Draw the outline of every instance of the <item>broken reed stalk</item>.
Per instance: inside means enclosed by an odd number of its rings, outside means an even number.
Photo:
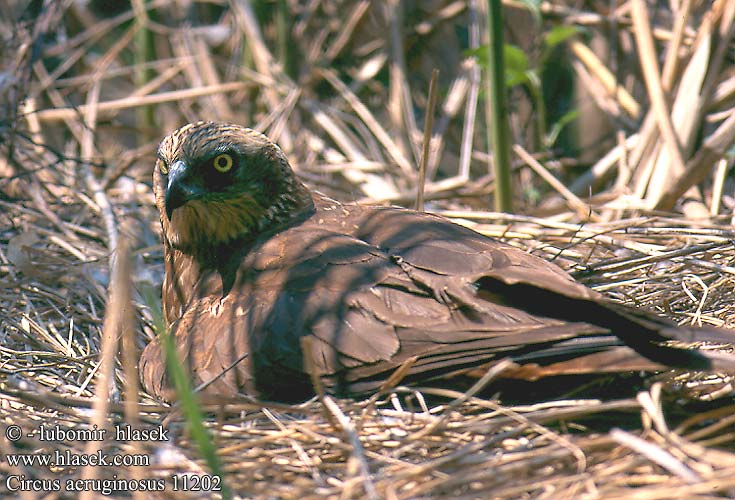
[[[432,72],[429,88],[429,93],[425,120],[422,150],[422,155],[419,170],[419,177],[417,186],[416,211],[424,212],[424,193],[428,160],[431,149],[433,124],[434,122],[434,114],[437,97],[436,90],[439,70],[435,68]]]
[[[115,356],[118,350],[118,339],[126,319],[126,313],[131,304],[131,286],[130,279],[131,267],[128,242],[123,238],[118,241],[108,292],[108,302],[102,330],[101,351],[99,358],[99,374],[95,390],[95,398],[89,426],[104,429],[108,427],[108,419],[109,405],[117,390],[114,383],[115,371]],[[85,466],[82,471],[82,478],[90,480],[96,478],[99,472],[98,467]],[[89,455],[96,454],[102,445],[99,441],[90,440],[86,443],[85,453]],[[96,496],[90,491],[83,491],[80,498],[85,500]]]

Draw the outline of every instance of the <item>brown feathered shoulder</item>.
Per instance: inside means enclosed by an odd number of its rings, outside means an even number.
[[[233,125],[198,123],[180,129],[162,141],[153,182],[163,228],[166,271],[163,290],[164,313],[179,353],[197,384],[205,384],[207,393],[223,396],[246,394],[277,400],[302,400],[314,391],[305,369],[301,338],[311,337],[309,357],[327,389],[336,394],[360,394],[376,389],[396,368],[415,357],[405,381],[446,376],[510,357],[520,365],[514,375],[532,379],[549,375],[662,368],[668,365],[704,369],[733,369],[733,357],[664,346],[665,340],[732,340],[730,332],[713,329],[680,328],[663,318],[611,303],[597,293],[577,283],[555,265],[442,218],[405,209],[346,205],[310,192],[296,179],[280,149],[258,133]],[[139,366],[147,391],[168,399],[168,380],[158,341],[146,347]]]

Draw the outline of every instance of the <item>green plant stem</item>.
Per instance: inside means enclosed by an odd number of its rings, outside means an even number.
[[[223,499],[231,499],[231,494],[226,484],[219,458],[216,452],[211,435],[204,425],[202,412],[188,376],[184,370],[182,361],[178,355],[170,331],[164,330],[159,336],[165,355],[167,369],[174,383],[179,402],[185,417],[192,441],[196,443],[199,451],[212,472],[221,479],[221,492]]]
[[[546,139],[548,133],[546,119],[546,114],[545,105],[541,83],[537,75],[534,75],[529,78],[529,83],[527,86],[532,98],[536,115],[535,126],[535,147],[540,147],[545,149],[550,148]]]
[[[156,297],[156,293],[151,286],[144,286],[139,288],[143,301],[147,304],[151,311],[154,327],[158,336],[164,354],[167,371],[176,391],[178,398],[178,403],[184,415],[189,432],[200,453],[212,472],[221,478],[221,493],[223,500],[228,500],[232,498],[232,494],[226,482],[219,457],[216,452],[211,435],[204,425],[204,418],[190,379],[184,368],[184,363],[179,356],[171,333],[165,325],[160,304]]]
[[[512,191],[510,165],[510,151],[508,139],[507,107],[503,50],[502,13],[501,0],[490,0],[488,12],[488,32],[489,36],[488,53],[488,76],[486,80],[490,98],[488,102],[487,117],[490,124],[488,128],[488,141],[492,146],[492,151],[495,177],[495,210],[502,212],[512,212]]]

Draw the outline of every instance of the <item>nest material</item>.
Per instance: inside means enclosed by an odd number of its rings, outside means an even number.
[[[508,392],[500,381],[477,395],[437,388],[401,388],[368,402],[319,400],[293,407],[251,403],[205,406],[208,425],[225,468],[225,481],[242,497],[284,498],[338,496],[545,498],[696,498],[733,492],[735,471],[735,422],[730,378],[673,372],[649,378],[637,398],[614,398],[625,378],[593,382],[583,396],[569,395],[522,405],[493,400],[493,391]],[[98,231],[64,232],[32,201],[6,203],[8,245],[2,252],[5,285],[0,313],[3,321],[1,408],[4,424],[20,425],[26,435],[43,426],[68,430],[91,428],[93,394],[99,383],[99,347],[104,314],[108,263]],[[734,255],[728,234],[680,222],[633,219],[608,225],[542,225],[524,218],[491,224],[477,222],[482,214],[475,212],[475,228],[489,234],[504,233],[509,242],[556,259],[588,283],[629,304],[653,308],[682,321],[726,325],[732,324],[730,262]],[[170,442],[102,443],[106,454],[144,454],[152,464],[143,468],[99,468],[96,479],[159,478],[171,493],[174,474],[208,474],[177,410],[160,406],[144,397],[138,408],[141,428],[152,428],[164,421],[172,431]],[[2,444],[4,453],[50,454],[56,452],[85,453],[87,443],[67,440],[48,442],[35,435]],[[84,219],[87,207],[45,192],[42,197],[66,229]],[[4,473],[37,478],[79,478],[81,467],[12,467],[5,461]],[[127,422],[122,402],[109,407],[112,426]],[[121,355],[114,375],[118,391],[126,385]],[[140,262],[160,260],[159,251],[140,250]],[[148,311],[136,300],[139,317],[148,318]],[[83,261],[66,248],[80,249]],[[30,240],[28,234],[47,235]],[[135,283],[146,285],[145,275]]]
[[[343,199],[367,198],[412,203],[416,128],[409,118],[377,115],[382,108],[405,110],[405,94],[435,66],[462,68],[459,46],[452,34],[452,23],[477,23],[463,2],[438,2],[439,10],[411,4],[406,39],[417,44],[393,49],[418,52],[410,73],[398,57],[393,95],[370,70],[386,63],[386,28],[395,28],[396,1],[384,12],[366,2],[321,2],[321,11],[299,10],[290,28],[310,51],[305,62],[334,68],[303,77],[297,86],[257,40],[278,38],[273,30],[260,34],[244,1],[218,12],[217,22],[197,30],[149,23],[156,36],[180,40],[145,65],[159,76],[137,93],[123,49],[130,46],[135,32],[124,27],[132,18],[146,23],[140,12],[100,13],[77,4],[51,3],[36,13],[16,4],[3,7],[3,32],[2,108],[0,171],[0,414],[4,429],[17,424],[24,434],[19,440],[0,439],[2,475],[61,481],[60,498],[78,498],[64,482],[88,479],[88,488],[112,487],[111,498],[131,497],[128,480],[164,480],[161,498],[217,498],[218,493],[172,490],[187,475],[196,475],[200,486],[209,472],[188,434],[180,410],[160,405],[142,393],[136,406],[126,406],[125,390],[134,387],[126,357],[151,338],[155,316],[149,299],[162,277],[158,221],[148,183],[158,134],[142,125],[136,111],[157,103],[160,123],[166,130],[197,117],[248,121],[280,142],[308,182]],[[236,496],[268,498],[624,498],[628,499],[732,497],[735,493],[735,431],[732,379],[726,376],[671,372],[645,378],[607,378],[569,387],[544,398],[543,380],[523,402],[508,397],[508,387],[496,380],[485,388],[399,388],[363,402],[322,398],[295,407],[251,402],[204,405],[206,422],[224,466],[224,480]],[[626,304],[651,308],[678,321],[732,327],[733,235],[719,216],[706,221],[638,210],[659,194],[626,195],[643,184],[645,160],[634,166],[618,153],[618,183],[610,185],[604,161],[570,184],[576,194],[601,183],[607,186],[589,200],[595,222],[580,221],[577,201],[520,172],[524,191],[542,190],[542,199],[528,211],[555,217],[547,219],[489,213],[480,201],[493,189],[490,177],[478,175],[451,177],[467,139],[450,125],[457,113],[446,109],[437,123],[443,160],[430,161],[427,194],[433,211],[561,264],[583,282]],[[89,443],[70,439],[41,440],[40,427],[70,431],[120,426],[132,422],[140,429],[170,428],[169,441]],[[149,463],[118,467],[10,463],[8,454],[42,455],[95,453],[100,446],[106,454],[147,457]],[[542,6],[546,15],[598,29],[609,16],[575,11],[556,1]],[[722,193],[726,170],[719,169],[701,200],[715,214],[731,208],[732,199]],[[113,276],[119,240],[131,247],[133,267],[122,282]],[[122,324],[134,324],[135,340],[106,352],[104,338]],[[727,20],[720,1],[708,12],[693,12],[697,23],[710,15],[709,29]],[[245,35],[253,49],[254,67],[235,71],[230,61],[241,59]],[[691,53],[702,41],[687,27],[674,40]],[[722,74],[713,107],[727,102],[727,75]],[[665,15],[655,35],[670,40],[676,33]],[[451,89],[473,87],[471,73],[461,70]],[[101,352],[111,353],[114,370],[103,374]],[[101,36],[113,41],[102,55],[93,48]],[[601,105],[612,114],[620,104],[603,96]],[[95,393],[112,399],[106,409],[95,405]],[[349,13],[347,23],[329,23],[341,10]],[[0,495],[18,496],[5,482],[0,481]],[[581,74],[596,88],[590,64]],[[622,12],[621,29],[634,30]],[[383,123],[399,129],[386,136]],[[348,74],[354,80],[351,88],[341,82]],[[475,151],[473,161],[487,159]],[[431,176],[444,171],[445,181]],[[154,1],[147,8],[165,8]]]

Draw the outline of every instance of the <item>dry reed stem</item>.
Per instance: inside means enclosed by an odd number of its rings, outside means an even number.
[[[641,63],[646,85],[658,126],[670,155],[673,166],[675,172],[683,172],[685,168],[681,145],[674,129],[663,89],[657,60],[650,28],[650,24],[646,3],[642,0],[632,0],[632,14]]]
[[[573,193],[568,189],[534,158],[524,149],[516,143],[513,147],[514,152],[530,167],[541,177],[567,200],[570,205],[577,213],[581,219],[585,219],[589,217],[591,220],[595,220],[596,216],[590,213],[590,208],[584,203]]]
[[[578,40],[571,40],[569,46],[573,53],[602,84],[607,93],[615,97],[622,107],[631,118],[637,118],[640,114],[640,106],[632,96],[627,92],[625,88],[616,82],[616,78],[588,47]]]
[[[106,313],[102,331],[102,342],[99,362],[100,370],[89,424],[90,428],[103,429],[109,429],[108,415],[109,409],[109,401],[117,398],[118,392],[114,377],[114,369],[115,357],[118,351],[119,337],[122,331],[122,326],[125,322],[126,310],[130,309],[130,268],[128,243],[124,238],[116,248],[117,253],[112,269]],[[82,480],[97,479],[100,467],[84,466],[81,472]],[[102,449],[99,441],[89,440],[84,448],[84,452],[90,456]],[[80,497],[85,500],[95,497],[94,493],[90,490],[85,490]]]
[[[97,107],[98,113],[102,114],[126,109],[168,102],[177,102],[183,100],[220,93],[233,92],[247,88],[248,84],[241,82],[228,82],[221,84],[161,93],[152,95],[138,96],[138,95],[110,101],[98,102]],[[59,108],[35,111],[35,115],[42,121],[54,121],[71,119],[88,112],[86,106],[82,105],[77,108]]]
[[[337,78],[333,71],[327,70],[322,70],[321,73],[324,77],[342,96],[363,120],[371,131],[380,142],[385,147],[386,153],[392,157],[396,163],[402,170],[404,175],[410,178],[414,176],[416,170],[404,156],[400,152],[398,147],[368,109],[349,89],[346,85]]]
[[[429,88],[427,109],[424,127],[424,131],[422,145],[422,152],[419,167],[417,187],[416,210],[422,212],[424,211],[424,191],[426,179],[427,166],[429,162],[429,157],[431,153],[432,132],[434,121],[434,114],[437,96],[437,82],[439,70],[435,68],[432,72]]]

